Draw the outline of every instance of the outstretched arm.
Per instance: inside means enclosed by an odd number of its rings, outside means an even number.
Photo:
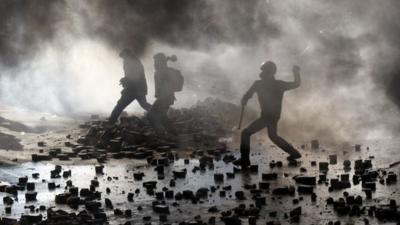
[[[244,95],[241,101],[242,106],[245,106],[250,98],[252,97],[256,90],[256,82],[254,82],[252,86],[250,88]]]
[[[300,86],[301,82],[300,73],[300,67],[296,65],[292,69],[294,77],[295,78],[293,82],[284,82],[284,88],[287,90],[294,89]]]

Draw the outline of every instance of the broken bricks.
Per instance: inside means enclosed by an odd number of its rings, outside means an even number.
[[[393,184],[397,182],[397,175],[392,171],[390,171],[387,176],[386,180],[386,184],[388,185]]]
[[[11,197],[7,196],[4,196],[3,199],[3,204],[7,205],[11,205],[15,202],[14,201]]]
[[[296,183],[307,185],[316,185],[316,177],[312,176],[296,176],[292,178],[296,181]]]
[[[295,193],[295,188],[292,186],[289,186],[285,187],[281,187],[273,189],[272,193],[275,195],[289,195],[293,196]]]
[[[329,163],[327,162],[319,162],[319,171],[322,172],[327,172],[329,169]]]
[[[103,172],[104,166],[102,165],[97,165],[99,166],[95,166],[95,170],[96,174],[103,174]]]
[[[31,191],[30,192],[26,192],[25,195],[25,200],[28,201],[36,201],[37,193],[38,192]]]
[[[329,190],[331,191],[335,190],[339,190],[346,189],[351,187],[351,185],[349,181],[342,181],[338,179],[331,179],[330,181],[330,185]]]
[[[41,154],[33,154],[31,155],[32,159],[33,162],[48,161],[52,159],[50,156]]]
[[[224,174],[220,173],[215,173],[214,176],[214,180],[217,182],[223,182],[224,180]]]
[[[319,141],[315,139],[316,140],[312,140],[311,143],[311,147],[314,151],[315,150],[319,149]]]
[[[329,155],[329,164],[334,165],[338,164],[337,163],[337,155]]]
[[[152,203],[152,207],[154,211],[154,212],[159,213],[169,214],[170,212],[169,208],[165,203],[157,201]]]
[[[186,178],[187,171],[186,169],[182,169],[180,170],[174,170],[173,173],[174,178],[178,179],[182,179]]]
[[[276,173],[263,173],[262,176],[262,180],[268,181],[277,180],[278,178],[278,174]]]
[[[290,214],[290,221],[292,222],[296,222],[297,224],[300,220],[300,217],[302,213],[302,208],[300,207],[298,207],[290,211],[289,216]]]

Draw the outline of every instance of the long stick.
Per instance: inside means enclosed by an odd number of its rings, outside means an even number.
[[[241,111],[239,123],[238,128],[240,131],[241,127],[241,126],[244,114],[245,106],[242,106]]]

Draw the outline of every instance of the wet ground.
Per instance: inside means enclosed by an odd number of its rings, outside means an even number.
[[[64,162],[42,163],[36,163],[28,162],[13,166],[3,166],[0,170],[0,180],[13,184],[17,183],[19,177],[28,176],[30,182],[35,183],[35,189],[37,193],[37,201],[27,202],[24,198],[26,191],[18,191],[18,197],[0,192],[0,199],[7,195],[13,197],[15,201],[11,213],[6,213],[4,203],[0,203],[0,212],[2,217],[18,218],[23,214],[46,214],[45,210],[32,213],[26,206],[33,205],[37,208],[41,205],[57,208],[72,212],[79,212],[65,205],[55,204],[54,200],[56,195],[65,191],[67,180],[71,180],[74,186],[81,188],[89,188],[92,180],[98,180],[99,186],[95,189],[102,193],[100,202],[104,205],[104,198],[110,198],[115,208],[123,210],[132,209],[132,216],[116,216],[113,209],[105,209],[110,224],[123,224],[128,221],[132,221],[136,224],[143,224],[143,217],[151,216],[150,223],[155,224],[164,224],[159,221],[159,214],[152,209],[152,203],[156,197],[148,194],[143,186],[143,182],[150,181],[157,181],[155,192],[162,192],[167,190],[173,190],[174,194],[188,190],[195,192],[201,188],[206,188],[210,191],[195,203],[191,200],[180,200],[163,198],[170,211],[167,217],[169,223],[176,224],[182,221],[194,221],[196,216],[200,216],[202,221],[208,221],[210,217],[216,217],[216,224],[225,224],[220,220],[221,212],[233,209],[241,204],[245,204],[248,209],[254,202],[249,185],[255,184],[261,196],[266,198],[266,205],[261,208],[257,224],[265,224],[269,221],[278,221],[282,224],[288,224],[290,211],[300,206],[302,207],[301,224],[327,224],[331,221],[340,221],[344,224],[365,224],[365,218],[372,224],[397,224],[392,221],[379,221],[365,214],[359,217],[339,216],[334,212],[333,207],[326,204],[326,198],[331,197],[335,200],[343,196],[344,191],[355,196],[362,195],[364,207],[389,204],[390,199],[400,200],[399,184],[386,185],[378,184],[371,200],[366,200],[360,184],[354,185],[348,189],[337,191],[329,192],[327,184],[316,184],[313,189],[317,196],[316,201],[312,201],[310,194],[300,194],[296,191],[294,196],[272,194],[273,189],[287,185],[296,185],[292,176],[296,175],[319,176],[318,162],[329,162],[329,155],[337,154],[337,165],[330,164],[327,179],[336,178],[341,174],[349,173],[351,178],[354,172],[354,160],[361,159],[372,159],[373,168],[387,168],[389,164],[400,160],[400,155],[393,140],[371,143],[362,146],[360,151],[355,151],[354,143],[332,148],[324,145],[317,150],[313,150],[308,143],[303,150],[304,156],[299,165],[295,167],[289,166],[282,152],[263,140],[262,136],[258,136],[254,142],[254,147],[251,161],[259,166],[258,172],[245,171],[235,173],[234,178],[228,178],[226,173],[234,173],[233,163],[226,163],[222,160],[214,160],[214,168],[192,171],[200,165],[198,159],[190,159],[186,164],[182,158],[172,162],[167,166],[163,166],[165,178],[159,180],[155,167],[148,165],[146,161],[118,160],[112,160],[104,165],[104,174],[96,174],[95,167],[96,162],[88,163],[93,165],[62,165],[62,171],[71,170],[71,176],[67,178],[50,179],[50,171],[54,169],[54,164],[60,164]],[[269,189],[259,189],[259,183],[263,182],[262,173],[277,173],[277,180],[263,181],[270,183]],[[173,171],[187,169],[186,178],[176,178],[176,187],[170,187],[170,180],[174,180]],[[342,162],[346,159],[351,160],[351,171],[344,171]],[[271,160],[283,162],[283,167],[270,168]],[[52,191],[48,190],[48,182],[54,182],[61,187]],[[133,174],[142,171],[145,175],[142,181],[134,179]],[[234,194],[238,191],[244,191],[245,200],[238,200]],[[215,173],[223,173],[223,181],[218,182],[214,178]],[[128,193],[133,193],[137,190],[141,191],[134,195],[133,202],[127,200]],[[386,170],[399,174],[400,165]],[[216,206],[218,212],[208,212],[212,206]],[[220,197],[220,191],[226,189],[226,196]],[[248,218],[242,217],[242,224],[248,224]],[[36,180],[31,175],[35,173],[41,174]],[[317,162],[316,166],[311,165],[312,160]],[[232,153],[238,155],[233,146]],[[107,187],[112,191],[107,193]],[[139,206],[144,209],[138,211]],[[80,211],[85,206],[80,206]]]
[[[399,141],[391,139],[365,142],[361,141],[344,144],[329,144],[320,143],[319,149],[312,149],[309,140],[295,145],[299,147],[303,146],[303,157],[297,166],[289,166],[284,153],[272,145],[266,138],[265,131],[253,137],[251,162],[258,167],[258,171],[237,171],[231,163],[223,160],[225,155],[238,157],[237,131],[233,136],[220,139],[228,142],[228,151],[220,155],[211,155],[212,163],[208,162],[206,168],[200,169],[200,160],[211,148],[198,149],[197,154],[190,155],[193,149],[172,149],[175,158],[166,165],[159,165],[158,170],[162,167],[164,172],[162,177],[156,170],[157,166],[151,165],[145,160],[123,159],[111,159],[104,164],[103,173],[96,173],[95,167],[101,165],[95,160],[82,160],[74,157],[67,161],[54,160],[47,162],[35,163],[31,162],[31,155],[40,151],[47,152],[52,148],[61,148],[63,152],[72,150],[65,146],[65,142],[74,142],[86,131],[77,127],[82,121],[62,118],[50,115],[32,114],[30,119],[24,115],[14,114],[1,111],[0,130],[3,145],[0,149],[0,190],[9,185],[16,185],[21,177],[28,177],[28,183],[34,183],[34,190],[27,191],[24,183],[24,190],[18,190],[17,195],[0,191],[0,198],[9,197],[14,201],[12,205],[4,201],[0,201],[0,217],[18,219],[23,215],[43,215],[46,220],[47,209],[52,208],[77,213],[85,209],[84,203],[76,210],[65,204],[55,204],[56,195],[70,191],[71,183],[80,190],[87,188],[101,193],[101,198],[94,200],[102,203],[102,208],[107,215],[109,224],[125,224],[130,221],[134,224],[178,224],[183,221],[201,221],[212,223],[214,217],[216,224],[230,224],[221,220],[221,214],[227,215],[241,205],[245,205],[248,212],[259,207],[258,218],[256,224],[274,224],[287,224],[291,222],[291,211],[301,206],[300,224],[327,224],[339,221],[343,224],[396,224],[395,220],[378,220],[372,216],[368,216],[367,210],[374,206],[388,205],[392,199],[400,202],[399,183],[388,184],[376,182],[376,191],[372,191],[372,199],[367,199],[361,183],[342,190],[329,191],[329,181],[338,177],[342,174],[349,174],[350,181],[354,174],[354,164],[356,160],[372,160],[372,170],[392,172],[398,176],[400,171],[400,164],[389,168],[390,164],[400,161]],[[328,182],[309,186],[316,197],[295,191],[293,195],[278,195],[273,193],[274,189],[287,186],[308,186],[295,184],[294,176],[301,175],[319,178],[321,174],[319,162],[327,162],[329,169],[326,174]],[[350,196],[361,196],[363,200],[362,206],[366,210],[359,216],[339,215],[331,205],[327,205],[327,200],[330,196],[335,201],[344,196],[345,192]],[[166,201],[162,204],[168,206],[169,214],[156,212],[152,206],[158,195],[158,201]],[[72,171],[67,177],[51,178],[51,172],[57,164],[61,166],[61,175],[65,172]],[[142,184],[148,181],[157,181],[155,189],[149,192]],[[187,190],[191,191],[200,198],[189,197],[181,199],[177,193],[184,193],[188,194]],[[37,192],[36,200],[28,202],[25,198],[25,194]],[[184,178],[174,177],[174,171],[181,171],[185,169],[187,173]],[[256,208],[254,196],[265,200],[265,204]],[[105,197],[112,201],[113,209],[105,208]],[[345,170],[343,164],[344,160],[351,160],[350,170]],[[123,213],[131,209],[132,215],[119,215],[116,209],[121,209]],[[239,217],[243,224],[249,224],[249,216]],[[134,179],[134,175],[141,172],[145,174],[142,180]],[[329,155],[337,155],[337,163],[330,162]],[[282,162],[282,166],[271,167],[271,162]],[[53,183],[58,187],[53,190],[49,190],[48,183]],[[276,174],[276,178],[265,179],[266,174]],[[215,179],[215,174],[222,174],[222,180]],[[360,151],[356,151],[355,145],[362,143]],[[170,198],[166,196],[172,189],[174,197]],[[128,201],[129,193],[133,193],[133,201]],[[243,191],[244,199],[236,194]],[[171,187],[171,180],[175,180],[175,186]],[[44,146],[38,146],[38,142],[44,142]],[[159,221],[165,219],[162,215],[167,215],[167,221]],[[14,122],[19,119],[26,118],[20,122]],[[40,206],[44,206],[45,210],[39,210]],[[201,224],[194,222],[190,224]]]

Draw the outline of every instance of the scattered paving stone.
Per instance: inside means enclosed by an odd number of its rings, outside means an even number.
[[[236,199],[240,200],[244,200],[245,198],[244,192],[242,191],[236,191],[235,194]]]
[[[336,165],[337,163],[337,155],[329,155],[329,163],[332,165]]]
[[[315,192],[313,192],[314,190],[312,186],[297,186],[297,192],[300,194],[312,194]]]
[[[28,192],[26,193],[25,194],[25,200],[28,201],[36,201],[37,193],[38,192]]]
[[[223,182],[224,180],[224,175],[219,173],[215,173],[217,174],[214,174],[214,180],[217,182]]]
[[[270,183],[264,182],[259,182],[259,188],[261,189],[268,190],[270,187]]]
[[[266,181],[277,180],[278,178],[278,174],[274,173],[263,173],[262,175],[262,179]]]
[[[319,169],[321,172],[325,172],[329,170],[329,163],[327,162],[320,162],[319,165]]]
[[[3,198],[3,204],[7,205],[11,205],[15,202],[14,201],[11,197],[7,196],[6,196],[4,197]]]
[[[319,141],[317,140],[312,140],[311,143],[311,148],[315,150],[319,149]]]
[[[294,179],[296,182],[297,183],[307,185],[316,185],[316,177],[308,176],[295,176]]]
[[[292,197],[295,193],[295,188],[293,186],[290,186],[286,187],[281,187],[273,189],[272,193],[275,195],[292,195]]]
[[[182,179],[186,178],[187,170],[185,169],[181,169],[183,170],[177,170],[173,171],[173,174],[176,179]]]
[[[168,214],[170,213],[169,208],[167,205],[157,202],[153,202],[153,208],[154,212],[159,213],[163,213]]]

